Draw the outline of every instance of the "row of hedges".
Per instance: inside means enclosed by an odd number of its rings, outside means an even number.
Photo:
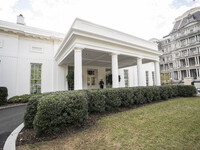
[[[25,95],[15,96],[8,99],[8,103],[27,103],[32,95],[28,94],[23,94]]]
[[[71,91],[66,91],[50,93],[45,94],[31,97],[28,103],[26,112],[24,117],[25,127],[30,128],[34,128],[37,135],[46,134],[53,134],[60,131],[61,129],[66,128],[71,125],[81,126],[87,118],[89,113],[99,113],[112,110],[117,110],[121,107],[130,107],[134,105],[144,104],[149,103],[160,100],[166,100],[170,98],[177,97],[190,97],[196,95],[196,89],[194,86],[174,85],[169,85],[165,86],[140,87],[126,88],[107,89],[99,90],[93,90]]]
[[[7,102],[8,91],[6,87],[0,87],[0,106],[6,104]]]

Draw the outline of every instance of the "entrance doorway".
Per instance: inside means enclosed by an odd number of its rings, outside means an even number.
[[[98,85],[97,78],[97,70],[95,69],[91,69],[87,70],[87,89],[96,89]]]

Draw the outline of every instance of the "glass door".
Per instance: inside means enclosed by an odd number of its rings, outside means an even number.
[[[97,80],[97,70],[88,70],[87,73],[87,85],[88,89],[96,89],[98,85]]]

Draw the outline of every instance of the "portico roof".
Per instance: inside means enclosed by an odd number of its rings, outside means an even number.
[[[119,67],[124,67],[128,65],[132,65],[136,64],[136,59],[134,62],[133,58],[140,58],[144,58],[143,62],[148,62],[148,60],[159,60],[159,57],[162,53],[158,51],[157,45],[151,42],[119,31],[115,30],[102,26],[77,18],[72,25],[68,33],[63,41],[60,46],[56,54],[55,55],[55,59],[60,65],[65,64],[73,64],[73,52],[74,48],[78,47],[83,49],[83,65],[90,64],[101,66],[110,65],[111,61],[110,54],[114,53],[119,54]]]

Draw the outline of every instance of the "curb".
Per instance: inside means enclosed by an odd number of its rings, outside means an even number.
[[[1,107],[0,106],[0,110],[9,108],[16,107],[20,106],[27,105],[26,103],[22,104],[18,104],[9,106]]]
[[[23,123],[19,125],[9,136],[6,140],[5,144],[4,145],[3,150],[16,150],[16,140],[19,133],[23,128],[24,127],[24,123]]]

